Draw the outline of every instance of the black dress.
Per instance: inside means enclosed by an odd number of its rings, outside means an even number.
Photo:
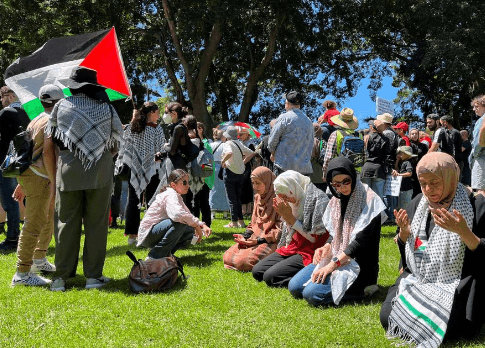
[[[476,197],[469,197],[475,214],[472,232],[480,238],[480,244],[473,252],[466,247],[460,283],[456,289],[447,329],[445,339],[462,337],[469,338],[478,333],[484,320],[485,308],[485,303],[483,294],[485,290],[485,273],[482,268],[485,263],[485,199],[481,194]],[[409,275],[410,271],[406,264],[404,243],[399,241],[398,244],[404,271],[393,286],[391,286],[381,309],[380,316],[381,323],[386,330],[388,326],[388,319],[392,308],[391,303],[392,299],[396,296],[399,284],[401,280]],[[418,194],[408,205],[406,209],[411,222],[422,195]],[[434,229],[434,222],[429,213],[426,225],[426,231],[428,235]]]

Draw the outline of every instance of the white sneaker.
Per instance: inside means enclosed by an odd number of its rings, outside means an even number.
[[[128,245],[136,245],[137,241],[137,237],[129,237],[128,240]]]
[[[23,276],[20,276],[17,271],[12,279],[11,286],[13,287],[18,285],[33,286],[42,286],[51,283],[51,280],[45,278],[38,275],[34,273],[30,272]]]
[[[88,289],[100,288],[107,284],[111,279],[104,276],[99,277],[101,278],[89,278],[86,280],[86,284],[85,288]]]
[[[61,279],[63,278],[60,278],[56,279],[51,283],[50,290],[55,292],[64,291],[65,291],[65,280]]]
[[[36,263],[35,259],[31,267],[31,272],[54,272],[56,271],[56,267],[48,261],[46,260],[42,263]]]

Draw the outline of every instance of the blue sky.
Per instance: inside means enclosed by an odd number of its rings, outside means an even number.
[[[340,110],[345,107],[349,107],[354,110],[354,115],[359,119],[359,129],[367,128],[367,124],[363,120],[370,116],[376,116],[376,103],[371,100],[369,90],[367,89],[370,79],[363,79],[355,97],[349,98],[342,100],[335,100],[338,104],[338,109]],[[377,97],[392,101],[397,96],[398,88],[392,87],[392,77],[386,77],[383,81],[383,87],[377,91]],[[324,99],[332,99],[332,96],[328,96]]]

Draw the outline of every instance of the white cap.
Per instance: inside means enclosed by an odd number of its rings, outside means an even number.
[[[48,103],[54,101],[60,100],[60,99],[64,98],[64,94],[61,88],[55,85],[51,84],[47,84],[43,86],[42,86],[39,92],[39,98],[42,102],[46,102]]]

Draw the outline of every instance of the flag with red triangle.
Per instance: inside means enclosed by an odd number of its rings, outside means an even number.
[[[66,81],[70,76],[72,69],[78,66],[83,66],[97,71],[98,83],[105,87],[110,100],[114,100],[131,97],[131,92],[124,66],[114,26],[110,29],[84,34],[51,39],[29,56],[20,58],[10,65],[5,72],[4,78],[6,83],[17,95],[25,110],[31,119],[37,116],[44,111],[39,99],[38,94],[41,87],[46,84],[55,84],[63,89],[65,96],[72,95],[66,85]]]

